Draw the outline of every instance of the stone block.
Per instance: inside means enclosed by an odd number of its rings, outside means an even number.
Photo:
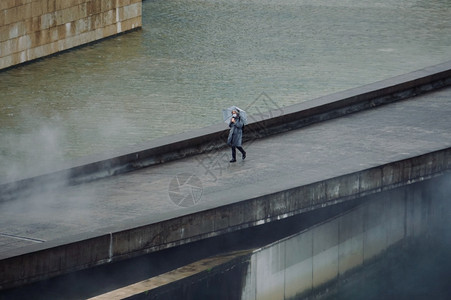
[[[98,14],[99,14],[102,12],[101,5],[102,1],[89,1],[91,2],[87,2],[87,16]]]
[[[141,3],[136,3],[131,5],[130,5],[119,8],[118,7],[120,14],[120,20],[122,21],[134,18],[141,15],[141,11],[142,7],[141,8]]]
[[[6,44],[10,41],[8,40],[4,41],[0,41],[0,57],[4,57],[8,55],[10,55],[10,53],[7,54],[7,48],[10,45]]]
[[[3,41],[7,41],[5,40],[17,38],[26,34],[26,27],[25,22],[21,21],[12,24],[6,25],[0,28],[0,42]]]
[[[10,24],[21,21],[22,20],[28,19],[32,17],[32,7],[31,3],[27,3],[29,4],[22,5],[8,9],[4,10],[4,25]]]
[[[37,31],[29,35],[31,44],[32,46],[28,48],[30,48],[35,47],[41,45],[47,44],[51,42],[50,30],[48,28],[47,30]]]
[[[81,4],[83,5],[75,6],[61,10],[55,12],[55,15],[56,25],[60,25],[72,22],[76,20],[81,19],[85,17],[87,17],[86,4]]]
[[[47,9],[47,2],[45,1],[35,1],[31,3],[31,18],[36,17],[48,12]]]
[[[53,13],[48,13],[41,16],[40,19],[40,23],[39,21],[40,26],[39,30],[43,30],[56,26],[56,18],[55,13],[51,12]]]
[[[95,32],[91,31],[87,31],[89,32],[86,32],[82,34],[81,34],[84,38],[84,39],[86,42],[87,43],[97,40]]]
[[[89,31],[89,27],[90,25],[88,19],[89,18],[83,18],[73,22],[73,26],[74,28],[75,34],[81,34],[86,32]]]
[[[29,60],[28,57],[28,49],[23,51],[22,51],[16,54],[20,55],[19,56],[19,60],[18,64],[23,63]]]
[[[100,38],[103,38],[117,34],[117,26],[113,24],[114,25],[108,25],[102,28],[98,29],[99,33],[97,36]]]
[[[18,41],[17,48],[15,52],[17,52],[25,50],[31,48],[32,44],[32,41],[30,37],[31,36],[25,35],[20,37],[19,36]]]
[[[90,30],[95,30],[102,27],[102,19],[101,14],[96,14],[98,15],[93,15],[89,17],[88,18],[90,26]]]
[[[104,12],[115,9],[116,7],[116,1],[106,0],[99,0],[101,3],[101,11]]]
[[[30,33],[41,30],[41,16],[37,16],[24,21],[23,20],[25,34],[26,33]]]
[[[10,59],[10,60],[13,65],[16,64],[20,63],[20,56],[18,51],[17,53],[13,53],[9,55]]]
[[[15,6],[15,0],[2,0],[4,1],[0,1],[0,10],[5,10],[11,8]]]
[[[80,4],[85,3],[88,1],[86,0],[57,0],[59,1],[55,1],[55,10],[61,10],[79,5]]]
[[[101,14],[102,22],[105,26],[110,25],[116,22],[116,15],[114,10],[109,10],[111,11],[103,12]]]
[[[58,1],[52,0],[44,0],[42,1],[47,1],[47,6],[48,12],[55,12],[56,8],[56,2]]]
[[[142,18],[140,17],[136,17],[122,22],[122,31],[120,32],[125,32],[133,29],[138,28],[142,26]]]
[[[118,7],[120,7],[127,6],[137,1],[135,0],[118,0],[117,8]]]
[[[12,65],[13,65],[12,58],[9,54],[9,56],[3,56],[3,54],[0,58],[0,69],[6,68]]]
[[[28,57],[31,59],[33,59],[45,56],[51,54],[51,50],[50,52],[51,46],[48,44],[44,45],[42,45],[29,49],[28,53]]]

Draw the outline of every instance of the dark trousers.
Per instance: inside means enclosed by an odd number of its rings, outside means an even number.
[[[244,150],[241,146],[232,146],[232,158],[235,159],[236,159],[236,149],[238,149],[244,156],[246,152]]]

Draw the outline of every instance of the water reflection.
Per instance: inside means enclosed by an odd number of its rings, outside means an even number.
[[[211,124],[221,120],[221,108],[234,104],[246,108],[263,91],[281,107],[314,98],[318,96],[365,84],[449,60],[451,51],[450,1],[365,1],[349,0],[337,2],[309,0],[267,0],[227,1],[155,0],[143,2],[143,30],[137,31],[6,71],[0,73],[0,178],[20,176],[30,172],[39,172],[59,161],[121,147]]]

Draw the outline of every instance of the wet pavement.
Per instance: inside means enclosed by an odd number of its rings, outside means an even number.
[[[26,251],[26,246],[75,237],[81,234],[102,234],[153,223],[191,213],[326,179],[438,150],[451,147],[451,88],[439,91],[317,124],[300,129],[258,140],[249,141],[243,145],[248,154],[243,162],[238,152],[238,162],[230,164],[230,149],[208,153],[91,182],[35,194],[29,198],[10,201],[0,203],[0,258],[8,257],[19,251]]]

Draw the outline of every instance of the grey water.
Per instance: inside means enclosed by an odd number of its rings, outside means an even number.
[[[153,139],[221,122],[221,109],[233,105],[247,109],[250,114],[267,109],[266,105],[255,100],[263,93],[269,98],[272,105],[279,107],[310,100],[319,96],[359,86],[451,60],[451,1],[403,0],[340,0],[145,0],[143,4],[143,29],[139,30],[0,72],[0,182],[8,181],[49,170],[64,161],[70,161],[85,156],[140,144]]]

